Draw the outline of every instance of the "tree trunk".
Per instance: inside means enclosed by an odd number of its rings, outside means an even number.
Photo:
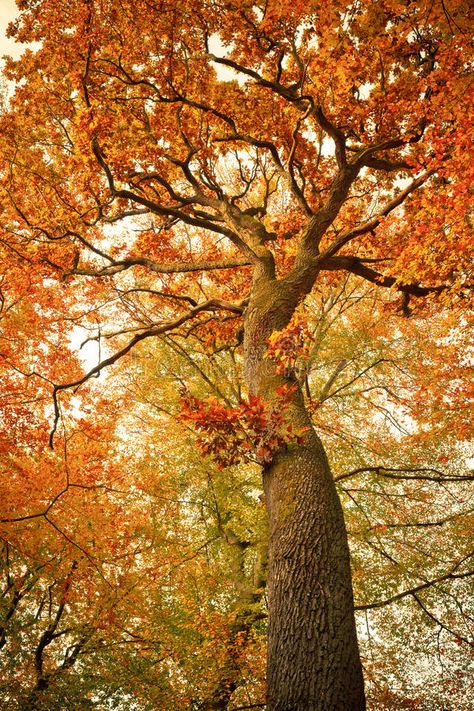
[[[342,510],[323,448],[315,434],[311,432],[305,445],[290,448],[287,452],[280,454],[264,474],[264,483],[270,530],[268,595],[269,623],[267,673],[267,711],[363,711],[365,704],[362,674],[355,628],[349,554]]]
[[[301,296],[275,280],[263,278],[255,281],[245,320],[245,354],[246,376],[250,392],[269,402],[277,400],[277,389],[285,384],[294,387],[294,395],[285,414],[295,429],[305,429],[304,444],[292,444],[276,453],[272,462],[264,468],[264,486],[269,525],[268,597],[269,623],[267,671],[267,711],[365,711],[365,701],[362,671],[356,635],[349,551],[342,509],[323,447],[313,428],[300,390],[292,374],[281,375],[266,354],[268,335],[287,326]]]

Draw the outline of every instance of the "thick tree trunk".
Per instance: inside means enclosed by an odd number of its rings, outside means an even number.
[[[287,418],[295,428],[306,430],[303,445],[293,444],[279,451],[264,472],[264,485],[269,524],[268,598],[269,623],[267,674],[267,711],[365,711],[365,701],[362,671],[356,635],[349,552],[342,509],[322,444],[313,429],[301,393],[291,373],[283,377],[265,355],[268,337],[273,330],[280,330],[287,325],[301,295],[271,278],[255,281],[245,320],[245,350],[246,376],[250,391],[268,402],[277,401],[277,388],[286,384],[294,387],[294,396],[287,410]]]
[[[348,545],[341,506],[332,480],[324,451],[315,434],[311,433],[305,445],[292,448],[277,457],[263,476],[270,529],[268,594],[269,624],[267,679],[268,711],[362,711],[365,707],[362,673],[356,637]]]

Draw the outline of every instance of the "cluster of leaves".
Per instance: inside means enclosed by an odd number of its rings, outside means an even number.
[[[197,433],[198,445],[203,453],[212,457],[221,469],[245,461],[252,461],[262,464],[268,463],[275,455],[277,451],[294,443],[301,444],[304,440],[304,430],[295,428],[287,416],[287,411],[292,398],[292,388],[284,385],[277,389],[277,399],[270,404],[259,397],[251,395],[246,399],[242,399],[237,407],[226,407],[217,398],[209,398],[204,401],[190,394],[183,395],[180,416],[182,421],[192,423]]]

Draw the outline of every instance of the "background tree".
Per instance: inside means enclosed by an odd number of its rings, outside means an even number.
[[[327,293],[350,274],[400,295],[399,309],[407,317],[415,307],[428,313],[467,303],[470,287],[468,246],[472,230],[469,202],[472,170],[469,133],[472,85],[468,48],[470,17],[463,3],[326,3],[284,5],[181,3],[177,7],[147,2],[78,1],[63,6],[45,0],[22,5],[22,18],[12,31],[20,41],[40,41],[40,48],[7,65],[7,76],[18,83],[9,111],[1,119],[3,242],[9,261],[2,286],[7,304],[20,301],[28,336],[19,353],[4,352],[5,366],[45,394],[52,389],[54,406],[53,444],[62,414],[75,412],[74,391],[129,354],[142,342],[172,332],[198,337],[207,349],[218,350],[243,341],[244,378],[236,387],[237,404],[221,396],[207,402],[185,393],[183,413],[196,426],[203,450],[228,465],[250,457],[262,465],[269,530],[267,707],[271,709],[365,708],[355,629],[347,537],[340,502],[318,432],[333,426],[321,405],[347,396],[355,379],[367,385],[358,402],[363,411],[367,395],[379,388],[366,383],[353,360],[344,356],[314,396],[296,352],[313,366],[324,331],[325,298],[315,336],[308,327],[304,304],[316,287]],[[81,325],[99,345],[97,365],[83,375],[67,348]],[[355,467],[360,489],[371,472],[378,477],[374,496],[391,474],[387,463],[365,461]],[[455,404],[464,393],[456,385],[443,394],[422,384],[433,404],[458,414]],[[368,403],[389,420],[412,385],[401,378],[402,392],[384,403],[374,394]],[[448,566],[447,581],[468,577],[469,552]],[[453,352],[457,333],[450,328],[439,333]],[[396,468],[420,477],[420,460]],[[45,331],[50,339],[33,354],[32,345]],[[448,418],[442,412],[436,422],[441,433]],[[415,408],[422,432],[424,407]],[[95,384],[110,390],[108,377]],[[348,354],[356,343],[347,333]],[[12,278],[15,271],[23,275],[18,285]]]

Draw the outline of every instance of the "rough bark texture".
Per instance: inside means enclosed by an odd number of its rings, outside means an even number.
[[[312,432],[305,446],[293,448],[279,456],[264,475],[265,494],[270,527],[268,596],[269,614],[268,663],[267,669],[268,711],[362,711],[365,707],[363,682],[355,629],[348,545],[341,506],[330,473],[324,452],[316,436]]]
[[[356,634],[348,543],[342,510],[323,447],[312,427],[300,390],[297,386],[287,416],[296,428],[307,428],[304,444],[291,446],[277,453],[264,472],[264,485],[269,524],[269,567],[268,590],[269,624],[267,673],[267,711],[365,711],[364,687]],[[245,337],[246,376],[251,391],[269,401],[275,398],[276,388],[286,383],[296,385],[290,374],[283,376],[275,372],[274,364],[265,357],[266,341],[271,332],[287,325],[298,301],[298,293],[269,278],[256,284],[246,314]]]

